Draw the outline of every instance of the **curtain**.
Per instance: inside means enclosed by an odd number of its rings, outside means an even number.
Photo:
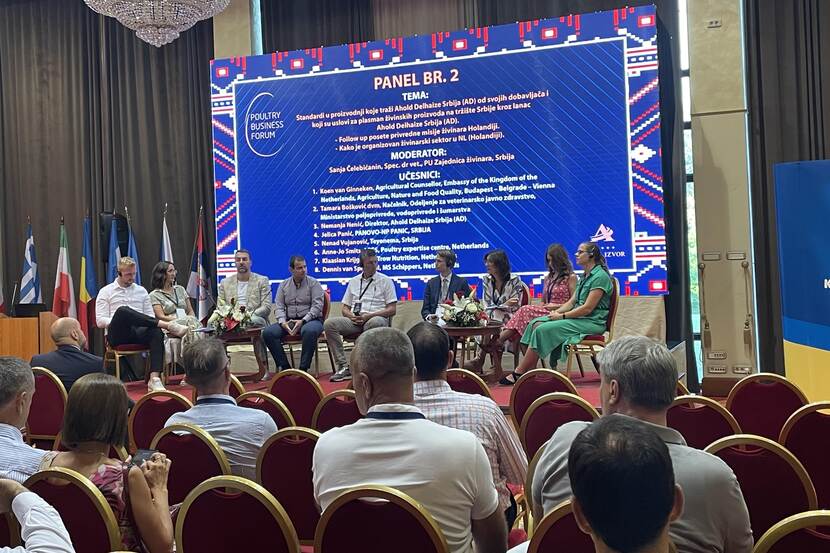
[[[371,0],[261,0],[261,8],[263,44],[264,52],[277,52],[373,40],[375,36],[374,25],[371,8]]]
[[[830,7],[825,0],[802,0],[787,2],[777,2],[773,0],[747,0],[747,26],[748,82],[750,119],[751,187],[756,289],[759,354],[759,364],[762,370],[783,374],[784,365],[781,303],[773,164],[781,162],[826,159],[830,153],[830,58],[822,60],[822,54],[830,53]]]
[[[43,297],[48,306],[51,302],[57,258],[60,217],[66,220],[73,277],[78,280],[84,216],[90,213],[96,230],[98,212],[129,209],[139,252],[143,284],[149,285],[152,267],[158,261],[163,207],[168,204],[168,222],[181,282],[186,282],[199,207],[205,205],[208,236],[212,235],[213,211],[209,64],[213,50],[212,22],[201,22],[172,43],[158,49],[137,39],[133,32],[116,21],[93,12],[80,0],[0,0],[0,205],[3,231],[0,253],[5,260],[3,279],[9,300],[14,281],[20,280],[27,219],[30,215],[35,236]],[[100,255],[98,232],[94,236],[95,267],[100,285],[104,285],[104,260]],[[214,257],[213,244],[209,239],[209,256]]]
[[[263,0],[263,36],[266,50],[279,42],[279,50],[291,50],[321,44],[325,45],[428,33],[439,30],[452,30],[467,27],[496,25],[519,21],[620,8],[620,0],[515,0],[508,2],[497,0],[381,0],[308,2],[314,9],[327,10],[319,29],[308,31],[315,40],[305,40],[307,21],[289,19],[305,3],[301,0]],[[667,341],[672,342],[686,341],[687,367],[696,367],[692,337],[686,216],[685,173],[683,162],[682,122],[678,34],[678,0],[637,0],[626,3],[631,6],[656,4],[658,16],[658,53],[660,58],[661,100],[661,136],[663,152],[664,198],[668,255],[668,284],[670,292],[666,299],[667,323]],[[327,29],[331,21],[340,18],[343,22],[343,34],[332,35]],[[691,390],[698,391],[697,370],[689,370],[687,377]],[[370,27],[360,27],[361,33],[355,33],[355,19],[373,22]],[[358,12],[344,17],[341,11],[349,4]]]

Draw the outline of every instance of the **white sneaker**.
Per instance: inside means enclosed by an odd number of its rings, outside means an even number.
[[[148,382],[148,392],[162,391],[166,389],[159,377],[152,377]]]
[[[178,338],[180,338],[187,334],[190,329],[186,326],[173,322],[168,325],[167,330],[168,334]]]

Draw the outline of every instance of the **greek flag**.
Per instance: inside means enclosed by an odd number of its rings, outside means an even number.
[[[35,250],[35,246],[31,223],[28,224],[28,237],[25,246],[23,269],[23,275],[21,281],[21,287],[19,303],[31,304],[42,303],[42,295]]]

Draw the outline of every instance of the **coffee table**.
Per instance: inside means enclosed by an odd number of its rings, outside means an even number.
[[[485,353],[491,356],[494,372],[489,375],[485,376],[483,372],[483,365],[481,374],[487,382],[498,382],[502,377],[502,368],[501,363],[502,347],[496,344],[496,340],[502,329],[502,323],[497,321],[490,321],[486,326],[470,327],[453,326],[448,324],[443,327],[447,332],[451,338],[455,339],[457,351],[458,344],[462,342],[466,345],[466,340],[478,336],[482,338],[480,346]],[[464,368],[466,355],[462,355],[459,364],[462,369]]]

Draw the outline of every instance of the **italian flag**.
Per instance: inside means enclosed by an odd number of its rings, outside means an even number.
[[[64,223],[61,224],[59,257],[58,256],[52,312],[59,317],[67,317],[77,318],[77,314],[74,290],[74,286],[69,265],[68,243]]]

